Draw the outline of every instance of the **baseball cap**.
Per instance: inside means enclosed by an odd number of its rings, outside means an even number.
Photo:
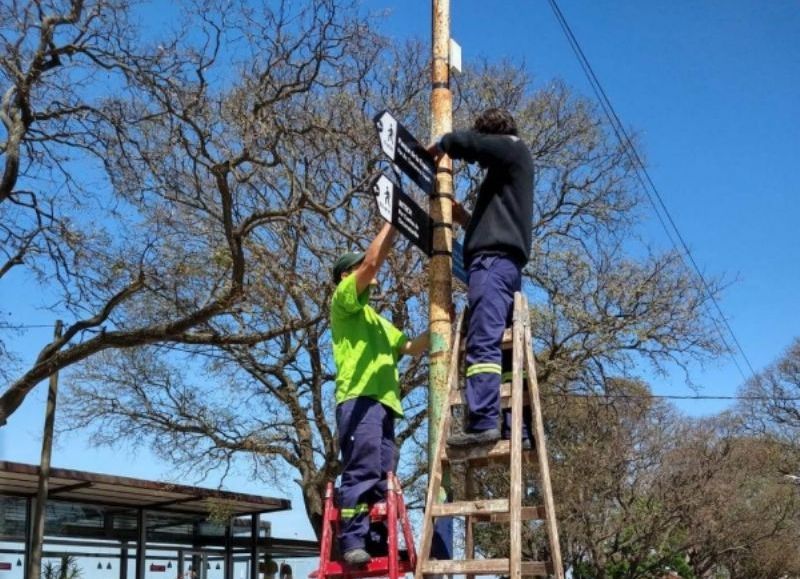
[[[333,277],[334,283],[338,283],[342,273],[360,263],[364,258],[365,254],[362,252],[347,252],[338,258],[335,263],[333,269]]]

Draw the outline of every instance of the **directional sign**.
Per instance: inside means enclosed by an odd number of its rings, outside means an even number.
[[[454,276],[465,284],[468,284],[468,276],[464,262],[463,245],[457,241],[453,239],[452,266],[452,271]]]
[[[386,110],[373,117],[383,152],[428,195],[433,194],[435,187],[435,163],[433,157],[420,142]]]
[[[430,256],[432,252],[431,234],[432,228],[432,221],[429,215],[395,183],[385,175],[381,175],[373,184],[373,191],[375,195],[379,211],[383,219],[395,226],[398,230],[427,255]]]

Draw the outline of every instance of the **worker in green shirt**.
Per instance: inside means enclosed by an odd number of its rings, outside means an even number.
[[[335,398],[337,403],[336,416],[339,442],[343,468],[338,497],[341,519],[339,545],[345,562],[350,565],[364,565],[372,559],[368,551],[386,544],[386,525],[370,527],[368,512],[370,505],[385,498],[388,471],[395,471],[396,457],[394,418],[403,416],[399,385],[397,361],[403,355],[419,356],[429,348],[428,332],[411,341],[390,322],[381,316],[368,304],[371,288],[377,285],[375,276],[388,255],[395,235],[395,229],[387,222],[364,253],[346,253],[337,260],[333,269],[333,281],[337,284],[331,302],[331,329],[334,359],[337,369]]]

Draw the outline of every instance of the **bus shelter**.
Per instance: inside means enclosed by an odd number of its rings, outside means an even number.
[[[290,500],[65,469],[51,468],[42,559],[43,570],[47,560],[71,557],[89,567],[80,575],[85,579],[129,579],[173,579],[258,579],[278,574],[278,560],[318,556],[318,542],[276,537],[267,518],[268,514],[291,509]],[[0,579],[11,564],[27,570],[30,563],[32,518],[38,483],[39,466],[0,461],[0,553],[17,562],[0,564]]]

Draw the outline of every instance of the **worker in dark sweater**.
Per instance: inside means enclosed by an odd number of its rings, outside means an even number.
[[[464,433],[450,437],[447,442],[451,446],[467,446],[492,443],[501,438],[499,389],[503,375],[502,334],[512,319],[514,293],[521,290],[521,273],[530,255],[533,206],[533,161],[528,147],[518,138],[516,124],[510,113],[503,109],[491,108],[479,115],[471,130],[451,132],[441,137],[430,149],[435,156],[446,154],[452,158],[478,164],[487,171],[480,187],[472,216],[454,200],[453,220],[466,228],[464,244],[464,261],[469,273],[468,294],[470,313],[466,344],[466,394],[468,413]]]

